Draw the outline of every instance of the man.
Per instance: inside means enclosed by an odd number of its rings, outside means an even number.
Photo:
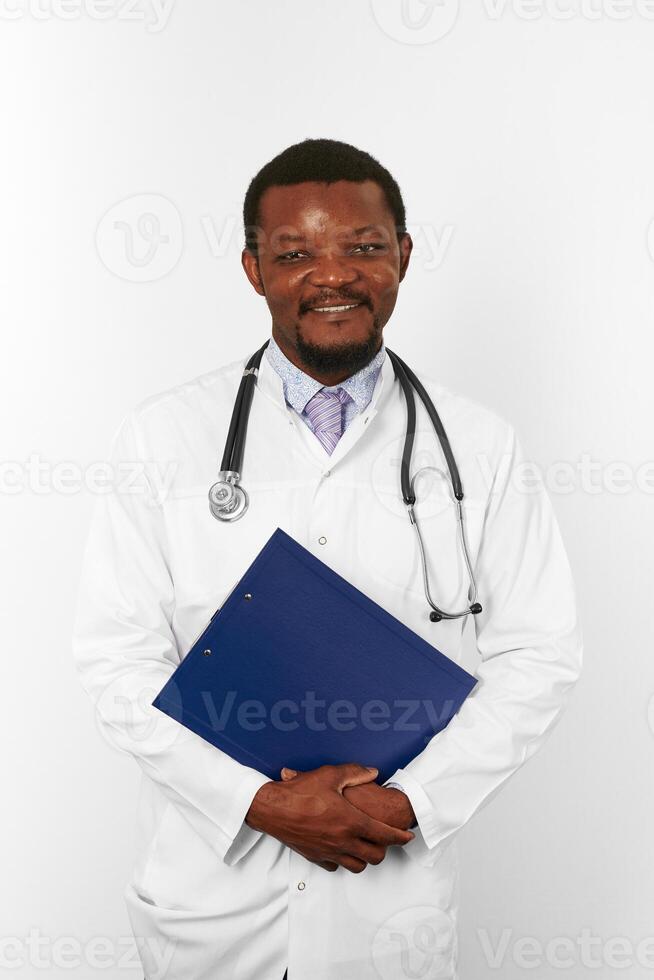
[[[539,481],[522,479],[525,461],[512,427],[479,405],[453,394],[419,371],[444,423],[462,475],[469,547],[483,609],[473,620],[480,660],[477,686],[448,726],[381,787],[363,759],[306,772],[284,769],[275,781],[239,763],[151,707],[151,702],[277,525],[453,660],[460,658],[463,620],[430,621],[416,539],[400,495],[399,474],[407,410],[382,338],[409,264],[412,245],[399,186],[375,159],[350,145],[330,140],[307,140],[284,151],[261,170],[249,185],[244,207],[246,246],[241,259],[248,279],[272,313],[272,336],[261,363],[250,415],[243,469],[250,505],[246,515],[231,524],[213,520],[206,493],[213,482],[247,356],[145,401],[127,415],[114,440],[113,463],[139,462],[147,478],[131,492],[118,489],[99,500],[86,553],[75,634],[75,658],[108,740],[136,758],[143,772],[139,817],[141,852],[125,896],[148,980],[281,980],[287,966],[289,980],[388,980],[411,976],[456,978],[457,832],[539,748],[557,721],[580,671],[582,652],[570,572],[548,497]],[[444,609],[461,608],[467,585],[449,484],[428,468],[416,482],[416,510],[428,547],[432,592]],[[418,398],[414,459],[442,471],[444,462],[430,421]]]

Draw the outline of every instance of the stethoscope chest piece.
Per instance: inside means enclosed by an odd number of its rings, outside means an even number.
[[[212,485],[209,491],[209,504],[212,515],[217,519],[226,522],[236,521],[247,511],[249,504],[248,496],[245,490],[238,484],[239,476],[238,472],[222,470],[219,474],[219,480]]]

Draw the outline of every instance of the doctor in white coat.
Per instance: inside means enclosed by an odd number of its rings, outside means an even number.
[[[144,401],[126,414],[112,444],[113,487],[98,499],[85,555],[74,635],[74,658],[106,739],[136,759],[143,776],[138,812],[139,853],[124,896],[147,980],[281,980],[287,970],[288,980],[391,980],[457,977],[457,833],[541,746],[559,718],[581,670],[582,645],[569,566],[546,491],[528,466],[512,426],[483,407],[446,389],[432,377],[439,367],[426,356],[417,373],[443,420],[462,476],[469,548],[483,611],[473,618],[478,652],[477,686],[448,725],[381,787],[363,759],[306,772],[284,771],[274,780],[236,761],[151,706],[152,701],[275,528],[281,528],[455,662],[460,658],[464,619],[430,621],[418,545],[399,489],[407,407],[382,338],[408,266],[412,246],[398,184],[373,157],[345,143],[309,139],[282,152],[253,178],[245,198],[243,268],[272,315],[272,338],[262,359],[250,414],[241,480],[250,498],[246,515],[230,523],[214,520],[208,505],[207,490],[215,480],[238,387],[249,355]],[[432,466],[416,479],[416,511],[427,548],[432,595],[445,610],[464,606],[469,582],[457,537],[456,512],[440,446],[418,397],[414,467]]]

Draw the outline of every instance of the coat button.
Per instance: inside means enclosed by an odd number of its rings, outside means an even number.
[[[305,886],[305,882],[304,881],[300,881],[297,886],[298,890],[304,890]]]
[[[325,536],[321,536],[318,540],[318,542],[322,545],[326,544],[327,539],[326,538]]]

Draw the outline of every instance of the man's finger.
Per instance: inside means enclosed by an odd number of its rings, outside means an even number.
[[[352,843],[348,848],[348,852],[350,856],[368,864],[375,865],[382,863],[386,856],[387,848],[373,843],[367,840],[361,839]]]
[[[359,812],[365,817],[358,830],[360,837],[385,846],[398,845],[403,846],[411,841],[416,836],[413,832],[394,827],[383,822],[363,814],[363,810]]]
[[[352,786],[374,781],[378,774],[378,768],[364,766],[356,763],[349,763],[332,767],[336,770],[336,788],[340,791],[347,786]]]
[[[353,873],[360,873],[365,870],[367,866],[366,862],[350,854],[343,853],[343,854],[338,855],[339,861],[342,867]]]

